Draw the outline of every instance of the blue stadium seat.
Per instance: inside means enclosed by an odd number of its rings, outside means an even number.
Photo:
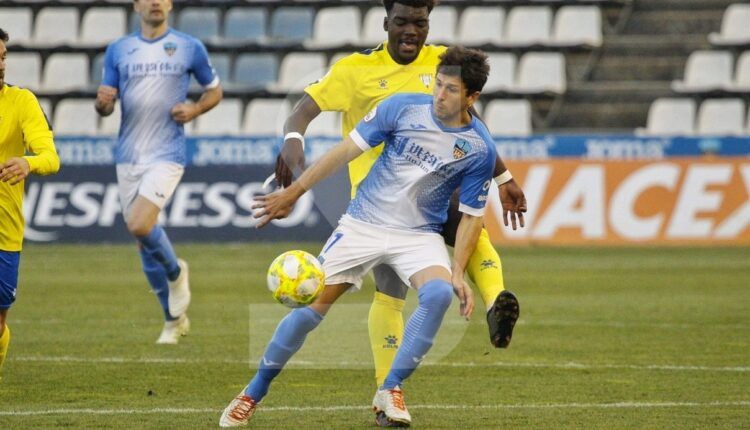
[[[301,7],[280,7],[275,12],[272,18],[271,27],[271,37],[277,40],[284,41],[302,41],[312,37],[312,32],[314,13],[313,8]]]
[[[235,63],[233,77],[233,82],[239,86],[253,88],[262,88],[276,81],[278,73],[278,60],[274,54],[262,53],[247,53],[238,56]]]
[[[266,30],[267,12],[265,8],[254,8],[236,7],[230,9],[227,13],[225,18],[224,37],[231,40],[256,40],[265,38],[266,34]]]
[[[219,38],[220,18],[220,12],[217,8],[203,7],[189,7],[182,10],[179,15],[177,22],[177,30],[184,32],[202,40],[209,40]]]

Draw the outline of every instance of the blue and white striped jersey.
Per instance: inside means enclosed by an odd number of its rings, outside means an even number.
[[[206,48],[198,39],[170,28],[163,36],[151,40],[143,38],[137,31],[110,44],[106,49],[102,85],[118,88],[121,105],[121,123],[118,142],[115,152],[115,163],[145,164],[157,161],[169,161],[184,165],[186,161],[184,129],[182,125],[174,121],[171,116],[172,107],[186,100],[191,73],[204,88],[213,88],[219,84],[219,79],[209,60]]]
[[[430,232],[440,232],[446,220],[450,196],[460,186],[460,211],[476,216],[483,215],[495,163],[496,151],[493,141],[485,125],[474,117],[467,127],[446,129],[433,114],[432,96],[423,94],[397,94],[385,100],[368,114],[349,135],[364,151],[384,142],[384,150],[360,186],[355,197],[348,207],[347,214],[360,221],[401,229]]]

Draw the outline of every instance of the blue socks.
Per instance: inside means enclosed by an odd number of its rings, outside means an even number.
[[[317,327],[324,317],[319,314],[309,307],[295,309],[281,320],[262,358],[257,372],[245,390],[245,393],[259,403],[267,393],[272,380],[279,374],[288,361],[302,346],[308,333]]]
[[[171,316],[169,312],[168,302],[169,292],[167,276],[164,267],[157,261],[141,245],[140,251],[142,266],[144,272],[154,293],[155,293],[164,312],[165,320],[170,321],[177,319]]]
[[[381,389],[392,389],[397,386],[401,386],[404,380],[411,375],[430,349],[446,312],[450,305],[453,295],[453,289],[451,284],[442,280],[431,280],[424,284],[418,291],[419,305],[410,318],[406,325],[402,343],[395,358],[390,371]]]
[[[179,278],[180,270],[174,250],[166,234],[160,225],[155,225],[153,229],[146,236],[137,237],[144,250],[157,262],[162,265],[166,272],[167,277],[171,282]]]

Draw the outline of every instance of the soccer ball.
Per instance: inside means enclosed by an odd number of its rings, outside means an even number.
[[[323,289],[325,284],[325,276],[321,263],[312,255],[302,250],[292,250],[279,255],[271,264],[267,273],[267,284],[275,299],[284,305],[291,308],[297,308],[306,306],[313,302]]]

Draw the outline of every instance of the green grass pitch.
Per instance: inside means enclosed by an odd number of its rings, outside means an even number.
[[[414,374],[404,390],[417,429],[664,429],[750,428],[750,248],[531,248],[509,248],[502,252],[506,286],[519,296],[522,314],[509,350],[491,349],[482,312],[478,311],[469,323],[461,321],[453,308],[425,365]],[[189,313],[194,328],[176,347],[154,345],[161,328],[161,312],[142,275],[135,246],[28,245],[23,254],[18,299],[8,318],[13,337],[0,388],[0,429],[51,428],[216,428],[221,410],[249,379],[261,350],[285,308],[273,303],[264,283],[267,264],[281,251],[298,248],[316,252],[321,244],[217,245],[177,244],[177,252],[189,261],[193,300]],[[272,429],[350,429],[375,427],[369,406],[374,390],[366,326],[368,304],[373,294],[370,282],[361,293],[346,295],[275,383],[249,427]]]

